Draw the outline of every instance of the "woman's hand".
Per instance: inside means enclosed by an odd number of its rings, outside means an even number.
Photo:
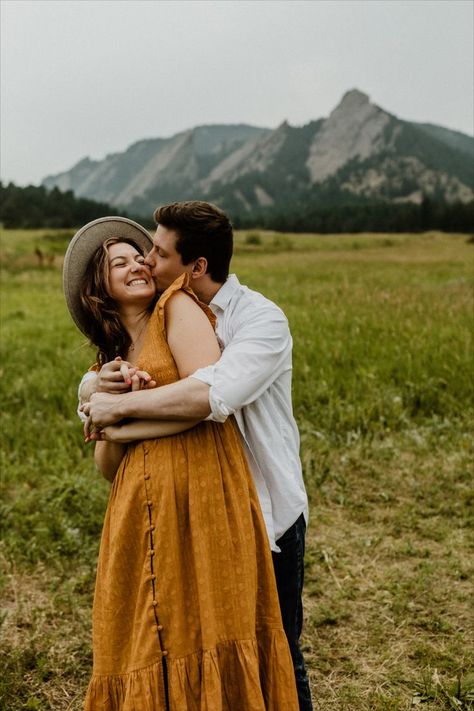
[[[96,385],[96,392],[102,392],[114,394],[119,394],[131,391],[141,390],[146,387],[155,387],[156,383],[147,372],[136,368],[132,364],[118,357],[114,360],[104,364],[98,374]]]
[[[119,444],[127,444],[134,440],[133,433],[126,425],[114,424],[115,425],[110,425],[100,430],[97,430],[92,433],[90,438],[91,440],[112,442]]]

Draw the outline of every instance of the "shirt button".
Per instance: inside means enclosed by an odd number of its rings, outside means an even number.
[[[152,606],[155,607],[159,604],[158,603],[157,600],[153,600],[152,602]]]
[[[148,552],[150,556],[151,557],[155,555],[155,551],[151,549],[151,550],[148,551]]]
[[[162,631],[163,629],[163,625],[157,625],[157,629],[158,631]]]
[[[149,501],[146,502],[148,507],[150,507],[150,509],[153,505],[153,502],[149,500]]]
[[[156,575],[152,574],[153,575],[148,576],[148,580],[152,581],[156,580]]]
[[[165,649],[164,651],[163,649],[162,654],[164,657],[168,655],[168,653]]]
[[[151,479],[150,478],[150,474],[148,473],[147,473],[144,475],[144,479],[147,480]]]

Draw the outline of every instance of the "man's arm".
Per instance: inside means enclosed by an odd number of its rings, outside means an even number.
[[[213,365],[201,368],[181,381],[154,389],[120,395],[95,394],[84,408],[84,412],[91,415],[95,426],[103,427],[125,418],[165,419],[172,420],[203,419],[211,415],[211,419],[222,422],[237,410],[257,399],[285,370],[290,370],[292,342],[287,321],[283,313],[273,305],[269,308],[263,307],[238,329],[219,360]]]
[[[93,371],[89,371],[85,373],[79,385],[78,391],[78,395],[79,407],[90,400],[92,394],[97,391],[97,386],[98,374]]]
[[[121,395],[115,395],[107,393],[96,393],[91,396],[90,402],[82,406],[83,413],[91,419],[95,426],[101,429],[127,418],[158,420],[203,420],[210,414],[209,393],[209,385],[191,377],[189,377],[174,383],[149,390],[126,393]]]
[[[200,369],[192,374],[194,378],[209,386],[209,401],[211,412],[209,419],[220,422],[225,421],[227,417],[258,399],[283,373],[292,373],[292,340],[286,317],[276,305],[267,302],[251,310],[236,328],[230,342],[226,346],[219,362],[212,366]]]
[[[78,406],[77,413],[84,426],[84,434],[87,441],[100,438],[91,437],[90,426],[90,420],[83,411],[82,406],[90,401],[93,393],[105,393],[118,394],[133,391],[138,391],[145,388],[154,388],[157,384],[146,371],[139,370],[117,356],[114,361],[106,362],[99,371],[89,371],[83,376],[78,389]],[[150,434],[150,438],[165,436],[158,434]]]
[[[105,393],[97,393],[91,396],[91,401],[81,408],[95,426],[101,428],[115,423],[125,418],[143,419],[200,420],[206,417],[210,412],[208,386],[189,377],[196,369],[215,363],[220,358],[220,350],[212,327],[207,317],[197,304],[187,295],[182,292],[176,292],[166,304],[167,340],[179,374],[182,380],[159,388],[116,395]]]

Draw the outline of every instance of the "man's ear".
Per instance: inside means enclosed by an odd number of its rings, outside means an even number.
[[[193,264],[192,273],[192,278],[198,278],[204,276],[207,272],[207,265],[208,267],[207,259],[203,257],[199,257]]]

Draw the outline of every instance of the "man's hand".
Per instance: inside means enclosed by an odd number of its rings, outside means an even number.
[[[120,412],[121,397],[109,393],[94,393],[88,403],[81,405],[80,410],[88,417],[84,425],[84,436],[86,441],[90,441],[93,429],[101,429],[109,425],[114,424],[123,418]]]
[[[131,390],[134,391],[155,386],[156,384],[147,372],[140,370],[118,356],[115,360],[104,364],[98,374],[96,385],[96,393],[103,393],[121,394]]]

